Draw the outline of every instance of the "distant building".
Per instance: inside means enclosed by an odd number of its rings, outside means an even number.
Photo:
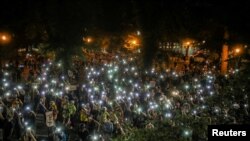
[[[167,51],[173,51],[177,53],[182,53],[180,54],[186,55],[187,47],[188,49],[188,53],[190,56],[195,54],[199,49],[200,51],[200,48],[203,43],[197,42],[193,42],[189,44],[189,47],[186,45],[182,43],[178,42],[159,42],[159,45],[158,46],[160,50]]]

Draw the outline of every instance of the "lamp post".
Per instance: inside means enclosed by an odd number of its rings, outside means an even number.
[[[4,46],[10,42],[11,38],[11,36],[7,33],[0,32],[0,51],[2,55],[0,57],[0,70],[2,67],[2,62],[3,54],[3,50]]]
[[[0,33],[0,44],[3,45],[9,43],[11,38],[9,34],[5,33]]]
[[[189,55],[190,42],[187,42],[186,45],[186,59],[188,59]]]
[[[185,50],[186,48],[185,52],[186,50],[185,55],[185,60],[188,65],[189,63],[189,50],[191,43],[189,40],[187,43],[186,41]]]
[[[241,49],[240,48],[236,48],[234,51],[235,53],[236,61],[235,68],[238,69],[239,69],[239,65],[241,58],[240,59],[241,55],[240,57]]]

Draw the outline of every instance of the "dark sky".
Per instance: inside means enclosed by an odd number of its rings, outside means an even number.
[[[112,32],[118,32],[127,28],[139,28],[143,23],[147,28],[157,29],[154,27],[164,22],[163,26],[166,26],[169,32],[178,32],[180,27],[188,31],[188,32],[201,30],[213,24],[223,27],[224,26],[234,33],[241,35],[248,38],[250,29],[250,1],[248,0],[218,1],[198,0],[1,0],[0,11],[0,29],[10,29],[18,27],[19,28],[26,25],[30,22],[36,21],[37,22],[45,22],[56,19],[60,17],[61,22],[70,22],[72,25],[77,24],[82,24],[83,27],[93,27]]]

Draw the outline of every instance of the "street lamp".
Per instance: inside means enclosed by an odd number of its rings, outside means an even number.
[[[93,40],[91,38],[87,38],[87,42],[89,43]]]
[[[87,38],[83,37],[83,41],[85,41],[86,43],[90,43],[94,40],[90,37],[85,37]]]
[[[236,54],[239,54],[241,50],[239,49],[241,48],[236,48],[235,51]]]
[[[135,40],[133,40],[130,42],[134,45],[137,45],[137,40],[133,39]]]
[[[2,32],[2,34],[0,31],[0,44],[6,44],[10,42],[11,38],[11,36],[7,33]]]
[[[236,62],[235,66],[236,64],[235,68],[236,67],[237,70],[239,67],[239,66],[241,59],[240,52],[241,54],[241,48],[237,47],[239,48],[236,48],[234,52],[235,52]]]
[[[189,50],[191,43],[190,41],[187,41],[185,46],[186,48],[186,52],[185,57],[187,62],[189,63]]]
[[[6,41],[7,39],[8,38],[4,35],[1,36],[2,41]]]
[[[11,39],[11,35],[5,32],[0,32],[0,51],[2,54],[3,50],[1,49],[5,49],[3,48],[9,43]],[[0,70],[2,66],[2,58],[3,60],[2,56],[3,57],[1,54],[0,58]]]

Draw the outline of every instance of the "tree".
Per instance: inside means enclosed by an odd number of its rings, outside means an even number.
[[[83,40],[83,33],[85,26],[85,17],[80,14],[84,12],[82,6],[83,2],[75,1],[77,0],[71,1],[62,1],[50,0],[52,1],[48,1],[44,2],[44,13],[43,11],[44,17],[43,15],[44,22],[46,26],[46,31],[48,35],[48,40],[47,42],[49,46],[45,49],[50,51],[54,51],[56,56],[56,61],[61,60],[64,65],[65,69],[68,69],[71,65],[72,57],[74,56],[78,56],[82,59],[84,59],[83,56],[82,52]]]

